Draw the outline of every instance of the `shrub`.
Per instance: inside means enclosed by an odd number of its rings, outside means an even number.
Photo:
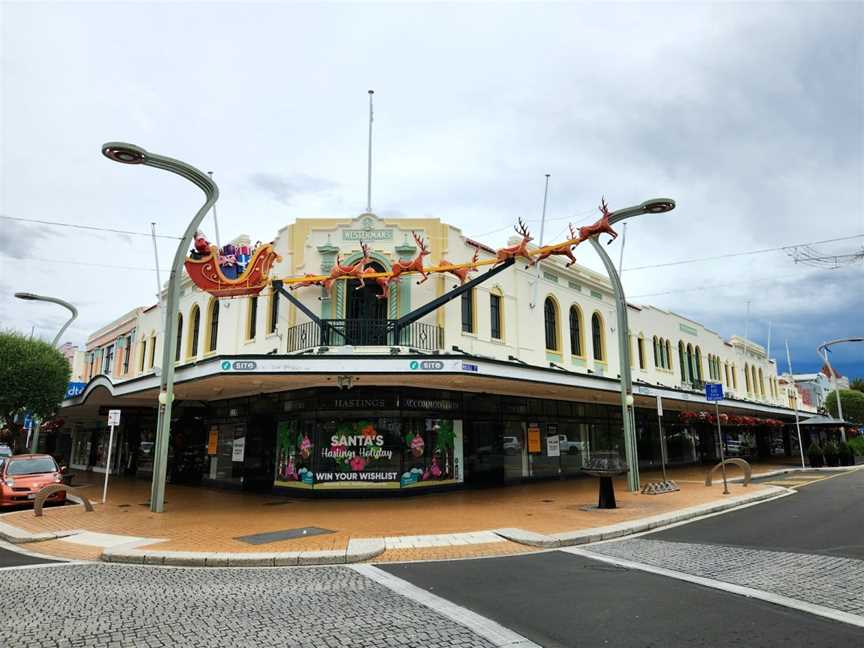
[[[821,447],[815,439],[807,449],[807,454],[809,462],[812,467],[819,467],[822,465],[823,457],[823,452]]]
[[[844,466],[848,466],[854,464],[853,458],[852,451],[848,443],[841,441],[838,447],[838,451],[839,465]]]
[[[850,439],[847,444],[854,455],[864,456],[864,436],[857,436],[857,437]]]
[[[834,442],[829,440],[825,444],[823,450],[826,466],[833,467],[837,465],[838,454],[838,450],[837,446]]]

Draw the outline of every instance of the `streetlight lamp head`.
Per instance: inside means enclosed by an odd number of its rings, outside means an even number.
[[[674,200],[669,198],[658,198],[643,202],[641,205],[645,213],[664,213],[672,210],[675,208],[676,204]]]
[[[102,153],[108,158],[114,161],[126,164],[143,164],[147,158],[147,152],[142,148],[129,143],[119,142],[107,142],[102,147]]]
[[[38,300],[38,296],[32,293],[26,292],[17,292],[13,295],[17,298],[25,300]]]

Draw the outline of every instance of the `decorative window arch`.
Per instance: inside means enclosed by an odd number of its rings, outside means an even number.
[[[604,321],[602,316],[598,311],[594,311],[591,318],[592,336],[592,348],[594,360],[604,362],[606,361],[605,344],[605,334]]]
[[[750,375],[749,364],[745,363],[744,367],[744,371],[746,388],[746,393],[751,394],[752,393],[751,386],[751,379]]]
[[[665,369],[671,369],[671,354],[669,350],[669,341],[661,338],[660,341],[660,346],[661,366]]]
[[[641,331],[637,339],[637,352],[639,367],[642,370],[644,370],[646,365],[645,352],[644,345],[645,339],[644,335]]]
[[[560,343],[558,306],[557,301],[550,295],[544,299],[544,318],[545,346],[546,350],[556,352],[560,351]]]
[[[181,313],[178,313],[177,318],[177,331],[175,353],[175,362],[179,362],[181,358],[182,342],[183,317]]]
[[[653,336],[653,344],[654,362],[655,368],[662,367],[662,357],[660,349],[661,349],[661,342],[659,341],[657,336]]]
[[[187,341],[186,358],[197,357],[200,337],[200,324],[201,316],[200,307],[195,303],[190,310],[189,318],[190,326],[187,336]]]
[[[758,393],[757,373],[755,365],[751,365],[751,383],[754,396],[758,396],[759,392]]]
[[[576,304],[571,304],[569,311],[569,329],[571,351],[571,355],[582,357],[585,355],[583,340],[583,320],[581,308]]]
[[[679,341],[678,345],[679,359],[680,370],[682,383],[687,382],[687,367],[686,350],[683,341]]]
[[[687,344],[686,349],[688,382],[693,382],[695,378],[694,352],[692,344]]]
[[[220,308],[218,299],[212,298],[208,307],[208,312],[206,332],[206,352],[215,352],[217,347],[219,322],[219,312]]]
[[[671,345],[670,341],[666,338],[664,345],[665,354],[666,362],[666,368],[672,371],[672,356]]]
[[[758,383],[760,395],[764,400],[765,394],[764,376],[762,368],[758,368]]]

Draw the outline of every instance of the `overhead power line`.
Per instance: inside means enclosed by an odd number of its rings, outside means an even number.
[[[77,224],[35,219],[29,219],[4,215],[0,215],[0,218],[8,220],[33,224],[37,224],[77,229],[89,231],[97,231],[123,235],[151,237],[153,235],[148,232],[139,232],[99,226]],[[157,238],[176,240],[181,240],[179,236],[162,235],[156,234]]]
[[[630,271],[668,267],[706,261],[715,260],[780,251],[786,251],[806,246],[850,240],[858,238],[864,238],[864,234],[858,234],[849,236],[810,242],[805,243],[753,250],[712,256],[702,257],[656,264],[624,268],[625,272]]]

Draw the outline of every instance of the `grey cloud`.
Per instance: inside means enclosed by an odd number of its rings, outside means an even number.
[[[270,173],[261,172],[250,175],[250,181],[254,187],[268,195],[276,201],[287,205],[291,203],[294,198],[302,194],[313,194],[324,193],[336,188],[338,184],[327,179],[298,174],[288,176]]]
[[[0,238],[0,254],[16,259],[23,259],[32,256],[35,242],[46,237],[45,231],[22,223],[6,219],[1,219],[3,234]]]

